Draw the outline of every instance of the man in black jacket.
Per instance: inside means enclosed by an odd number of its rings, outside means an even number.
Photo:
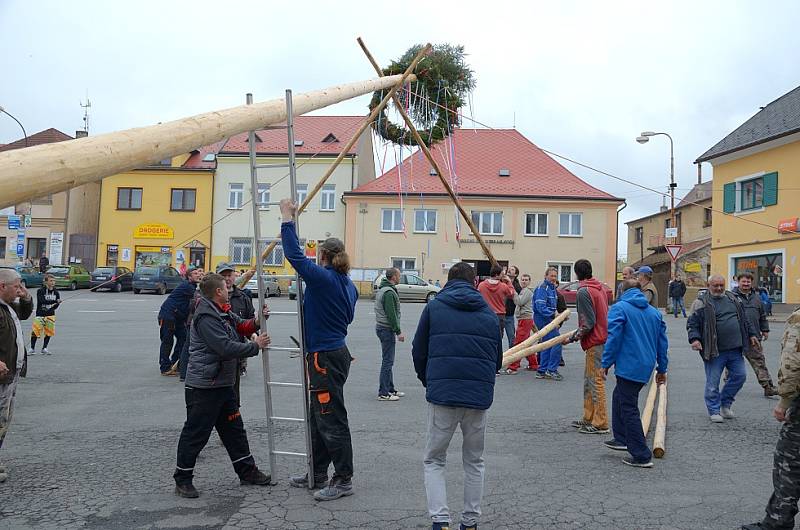
[[[187,325],[186,325],[191,303],[203,271],[197,267],[188,271],[187,280],[180,284],[166,299],[162,304],[158,314],[158,319],[160,331],[159,335],[161,342],[159,360],[161,375],[166,376],[178,376],[177,367],[182,349],[186,339]]]
[[[684,318],[687,317],[684,302],[684,298],[686,291],[686,285],[679,274],[677,274],[674,279],[669,285],[669,295],[673,305],[674,318],[678,318],[678,308],[680,307]]]
[[[175,493],[182,497],[195,498],[200,495],[192,484],[194,467],[199,454],[208,441],[212,429],[216,429],[229,456],[242,485],[269,485],[272,478],[259,470],[250,451],[246,433],[233,388],[239,359],[255,356],[271,342],[266,332],[259,335],[251,342],[239,342],[238,334],[251,335],[258,329],[258,320],[242,320],[232,312],[224,279],[219,274],[208,274],[201,283],[202,297],[195,311],[190,333],[190,348],[186,379],[185,397],[187,409],[187,417],[178,444],[176,469],[173,475],[176,483]]]

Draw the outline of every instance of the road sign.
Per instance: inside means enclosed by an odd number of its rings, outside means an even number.
[[[677,227],[675,228],[665,228],[665,238],[677,238],[678,236],[678,231]]]
[[[22,244],[18,243],[16,246],[16,255],[20,257],[24,255],[24,244]]]
[[[8,218],[8,229],[11,230],[16,230],[20,228],[20,225],[21,219],[19,215],[9,215]]]
[[[669,254],[673,262],[675,262],[682,249],[682,245],[665,245],[665,249]]]
[[[32,219],[31,215],[24,215],[23,218],[23,226],[26,228],[30,228],[32,224]]]

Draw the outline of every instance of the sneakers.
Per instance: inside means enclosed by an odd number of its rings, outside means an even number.
[[[50,351],[46,348],[43,348],[41,352],[42,355],[51,355]]]
[[[401,398],[405,396],[405,394],[404,392],[395,390],[396,391],[390,392],[390,394],[399,397],[397,398]]]
[[[379,400],[377,401],[398,401],[401,399],[396,395],[392,394],[388,394],[386,395],[379,395],[377,399]]]
[[[529,366],[524,369],[527,371],[537,371],[538,373],[539,367],[538,365],[532,365],[534,366]]]
[[[590,424],[589,425],[585,425],[579,429],[578,433],[589,434],[606,434],[610,432],[610,429],[606,428],[598,428]]]
[[[500,374],[503,375],[515,375],[517,372],[518,371],[510,368],[508,368],[500,371]]]
[[[713,423],[723,423],[724,419],[722,415],[718,414],[714,414],[710,415],[710,421]]]
[[[764,389],[764,396],[767,398],[772,398],[778,396],[778,391],[771,383],[769,386],[765,386]]]
[[[571,426],[575,428],[579,429],[585,426],[591,425],[591,422],[588,421],[583,419],[579,419],[572,422],[571,421]]]
[[[644,468],[650,468],[654,467],[652,459],[645,462],[638,461],[630,457],[625,457],[621,460],[625,464],[633,467]]]
[[[308,473],[301,475],[290,476],[289,481],[289,485],[293,487],[300,488],[308,488]],[[315,477],[315,482],[314,486],[316,489],[320,489],[324,487],[328,479],[327,475],[320,475]]]
[[[190,483],[188,484],[176,484],[175,489],[175,494],[180,497],[187,498],[198,498],[199,494],[198,490]]]
[[[547,379],[549,378],[549,374],[546,372],[537,371],[536,375],[535,373],[535,378],[538,379]]]
[[[354,491],[350,478],[346,480],[335,476],[326,487],[316,492],[313,496],[316,501],[330,501],[338,499],[345,496],[353,495]]]
[[[271,484],[271,476],[260,471],[258,468],[254,467],[245,473],[240,477],[240,481],[241,485],[256,485],[263,486]]]
[[[432,530],[450,530],[450,523],[434,522],[433,522],[432,526]]]
[[[552,380],[557,381],[562,381],[564,378],[560,373],[556,372],[546,372],[546,377]]]
[[[626,451],[628,446],[620,442],[615,439],[612,439],[604,442],[603,443],[606,447],[612,450],[619,451]]]
[[[731,419],[735,418],[735,414],[733,412],[730,407],[723,407],[725,406],[721,407],[721,414],[722,418],[727,419]]]
[[[460,530],[477,530],[477,524],[468,526],[462,523],[460,525]]]

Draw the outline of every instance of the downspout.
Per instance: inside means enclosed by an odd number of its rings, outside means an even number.
[[[619,235],[619,216],[621,211],[627,207],[627,201],[623,199],[623,203],[622,207],[617,209],[617,217],[615,237],[615,254],[614,258],[615,264],[614,266],[615,272],[614,282],[615,286],[614,292],[616,292],[616,283],[617,273],[622,271],[617,270],[619,263],[618,255]]]

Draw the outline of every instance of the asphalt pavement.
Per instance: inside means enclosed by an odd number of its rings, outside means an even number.
[[[279,458],[272,487],[241,487],[216,433],[198,461],[195,482],[202,496],[195,500],[176,498],[172,479],[177,441],[185,416],[182,385],[174,378],[159,376],[156,314],[163,296],[80,292],[58,310],[57,335],[49,346],[54,355],[30,357],[28,377],[19,385],[13,423],[0,454],[11,476],[0,488],[0,528],[231,528],[309,529],[328,528],[429,528],[422,471],[427,406],[423,389],[412,371],[410,339],[424,305],[403,303],[402,323],[409,340],[398,346],[394,383],[407,394],[398,402],[376,401],[380,354],[371,299],[360,299],[347,342],[355,359],[345,391],[355,452],[354,496],[319,504],[305,490],[287,487],[288,474],[303,471],[302,461]],[[760,519],[771,490],[772,454],[780,426],[770,415],[776,401],[765,399],[748,366],[748,379],[733,408],[738,418],[719,425],[709,423],[703,402],[703,370],[699,356],[687,347],[684,318],[667,320],[671,345],[666,455],[651,470],[622,466],[621,455],[601,445],[608,436],[579,434],[568,424],[582,413],[583,354],[575,344],[566,348],[562,382],[536,380],[530,371],[498,378],[486,436],[486,477],[481,528],[731,529]],[[261,357],[251,359],[243,382],[242,413],[256,461],[267,472],[267,439]],[[448,495],[455,523],[461,507],[460,435],[455,435],[449,454]],[[271,359],[274,380],[299,381],[300,361],[285,352],[274,352]],[[294,318],[275,315],[268,322],[274,345],[290,345],[289,336],[298,334]],[[301,399],[296,388],[275,390],[275,414],[299,415]],[[278,449],[304,451],[302,432],[292,425],[278,429]],[[773,331],[765,345],[769,369],[776,372],[782,324],[772,323]],[[274,311],[290,311],[295,304],[284,298],[270,300]],[[607,383],[609,404],[614,377]],[[574,326],[574,316],[564,327]]]

